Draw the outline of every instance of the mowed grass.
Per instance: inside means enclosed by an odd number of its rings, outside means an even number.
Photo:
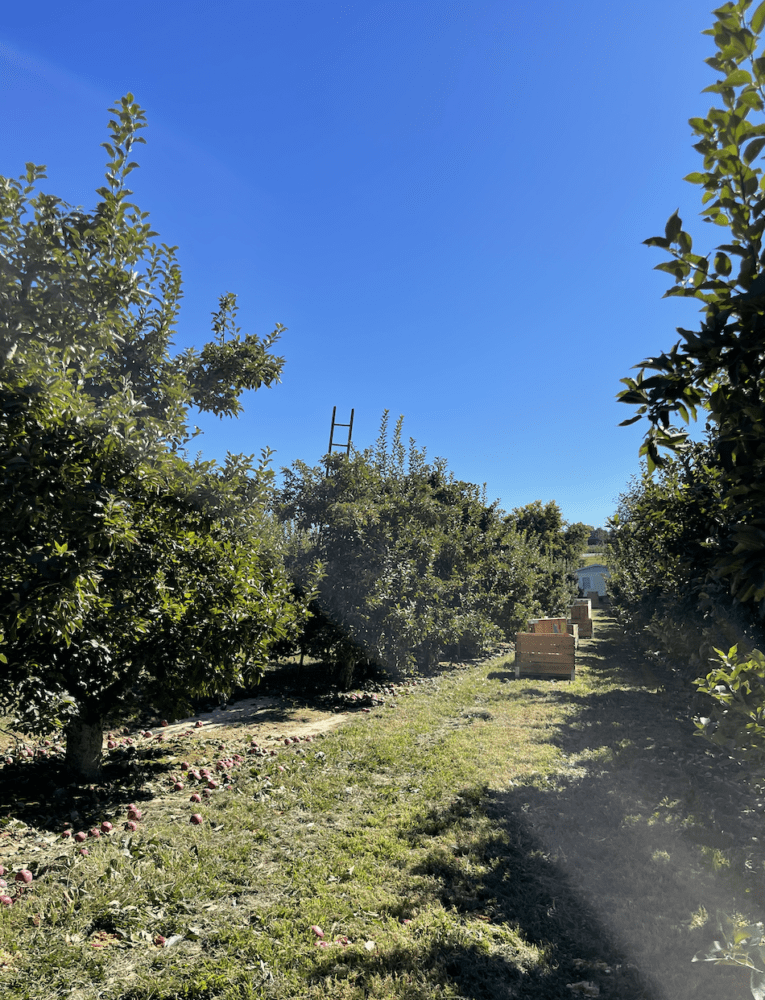
[[[408,998],[556,998],[589,994],[607,998],[745,998],[749,993],[745,975],[689,963],[691,956],[714,937],[710,914],[716,906],[747,913],[760,903],[762,867],[740,836],[711,847],[698,832],[718,835],[703,780],[714,772],[667,692],[630,660],[614,624],[601,615],[601,637],[581,645],[577,681],[517,680],[507,658],[452,670],[422,683],[324,739],[280,752],[279,757],[247,758],[228,791],[219,789],[203,805],[191,805],[187,793],[157,797],[146,807],[138,829],[89,842],[87,857],[69,845],[54,849],[24,901],[0,910],[0,996],[40,999],[164,1000],[179,998]],[[193,764],[213,762],[219,748],[200,746]],[[189,825],[191,812],[203,813],[202,826]],[[225,751],[243,750],[232,736]]]

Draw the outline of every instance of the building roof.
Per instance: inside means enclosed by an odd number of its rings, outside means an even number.
[[[581,567],[576,570],[577,574],[584,574],[584,575],[595,572],[599,573],[602,575],[611,575],[608,567],[602,564],[591,564],[585,567]]]

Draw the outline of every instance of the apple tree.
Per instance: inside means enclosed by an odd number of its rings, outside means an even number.
[[[727,520],[731,527],[729,542],[717,555],[713,569],[716,578],[725,580],[734,598],[761,617],[765,615],[765,321],[765,177],[758,163],[765,145],[765,52],[760,47],[760,34],[765,23],[765,2],[751,12],[751,0],[726,3],[714,12],[716,21],[705,33],[713,37],[717,52],[706,60],[718,79],[705,89],[719,100],[705,115],[689,119],[703,167],[684,178],[702,188],[702,220],[727,232],[724,242],[704,253],[698,253],[677,212],[669,218],[663,234],[644,241],[667,252],[671,258],[656,266],[675,280],[666,294],[699,300],[703,317],[699,330],[677,329],[681,337],[670,350],[640,362],[637,377],[622,379],[627,388],[618,395],[622,402],[638,406],[636,415],[622,423],[627,424],[645,418],[649,424],[641,450],[650,472],[667,460],[665,452],[682,453],[689,448],[688,422],[701,410],[706,412],[712,464],[718,471]]]
[[[263,339],[236,328],[236,297],[226,293],[213,317],[213,339],[201,349],[170,354],[181,298],[181,276],[173,247],[156,244],[146,214],[130,201],[126,180],[137,165],[132,158],[146,115],[128,93],[112,110],[106,181],[91,212],[37,190],[45,169],[29,163],[21,179],[0,178],[0,625],[5,662],[0,704],[28,731],[43,731],[53,725],[66,729],[67,761],[79,776],[90,778],[99,773],[104,720],[148,705],[168,712],[184,710],[191,695],[222,695],[257,678],[271,643],[289,634],[302,613],[294,601],[278,550],[262,529],[272,488],[267,451],[260,462],[230,454],[223,466],[185,459],[190,408],[225,416],[239,413],[241,392],[277,383],[284,361],[271,351],[283,327]]]
[[[304,590],[312,567],[319,566],[321,575],[312,607],[315,613],[302,636],[302,648],[335,664],[338,682],[349,687],[356,664],[366,660],[398,672],[415,663],[430,665],[446,653],[468,656],[521,627],[528,616],[541,613],[536,591],[544,575],[539,563],[545,561],[535,541],[527,540],[494,504],[487,505],[481,487],[456,479],[441,458],[430,464],[411,438],[408,451],[401,440],[402,417],[398,420],[391,443],[387,442],[387,411],[375,446],[348,456],[325,456],[325,464],[311,468],[300,461],[284,471],[284,484],[277,509],[280,516],[306,543],[294,547],[290,567],[298,587]]]

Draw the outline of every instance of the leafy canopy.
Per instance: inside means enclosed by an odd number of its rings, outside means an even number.
[[[719,99],[706,116],[689,119],[704,168],[684,178],[702,189],[702,220],[728,232],[727,241],[703,255],[696,252],[677,212],[668,219],[664,234],[644,241],[669,253],[671,259],[656,266],[675,280],[666,294],[697,299],[702,303],[703,320],[699,331],[678,328],[681,338],[669,351],[640,363],[638,377],[622,379],[627,388],[617,398],[638,407],[637,414],[623,424],[646,418],[649,424],[641,450],[650,472],[666,461],[659,449],[680,453],[689,447],[688,431],[677,427],[675,421],[687,423],[705,409],[715,465],[721,470],[729,520],[736,525],[730,548],[718,559],[715,572],[729,579],[731,590],[740,602],[758,604],[760,614],[765,614],[765,329],[765,254],[761,243],[765,226],[765,177],[758,163],[765,145],[765,123],[750,120],[765,109],[765,53],[758,54],[759,36],[765,22],[765,2],[749,14],[752,0],[739,0],[716,9],[714,25],[706,33],[712,37],[718,52],[705,61],[717,73],[717,81],[705,89]]]
[[[29,163],[21,179],[0,178],[0,567],[0,628],[4,634],[8,674],[0,699],[14,703],[27,727],[98,725],[107,711],[142,703],[177,705],[194,692],[223,692],[253,676],[273,640],[288,631],[296,615],[283,569],[263,527],[270,488],[267,452],[258,467],[242,456],[229,456],[223,467],[185,460],[188,411],[193,407],[223,416],[239,413],[241,392],[278,382],[284,360],[271,352],[283,328],[279,325],[269,337],[243,336],[235,325],[236,298],[226,292],[213,316],[214,341],[174,356],[170,349],[180,307],[181,276],[173,247],[155,243],[147,217],[132,201],[125,181],[138,164],[130,158],[145,126],[145,114],[128,93],[112,110],[106,179],[95,209],[88,212],[35,189],[45,169]]]

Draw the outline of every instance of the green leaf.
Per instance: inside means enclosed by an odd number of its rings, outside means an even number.
[[[755,35],[759,34],[765,21],[765,0],[762,1],[752,15],[750,21],[750,26],[751,30]]]
[[[727,76],[722,85],[725,87],[734,87],[752,83],[751,75],[746,70],[740,69],[736,69]]]
[[[744,151],[743,158],[744,162],[748,165],[757,157],[765,145],[765,138],[757,138],[748,144]]]
[[[731,272],[732,267],[730,259],[726,254],[719,252],[715,254],[714,263],[714,268],[716,273],[727,277]]]
[[[670,243],[673,242],[682,229],[682,221],[679,216],[679,208],[669,219],[665,227],[665,237]]]
[[[710,122],[705,119],[697,117],[689,119],[689,123],[694,131],[700,134],[713,135],[714,129]]]
[[[660,237],[656,236],[643,241],[643,245],[653,246],[657,246],[664,249],[668,249],[670,245],[670,241],[664,237]]]
[[[684,177],[683,179],[688,182],[696,184],[705,184],[709,175],[705,173],[697,172],[692,172]]]

